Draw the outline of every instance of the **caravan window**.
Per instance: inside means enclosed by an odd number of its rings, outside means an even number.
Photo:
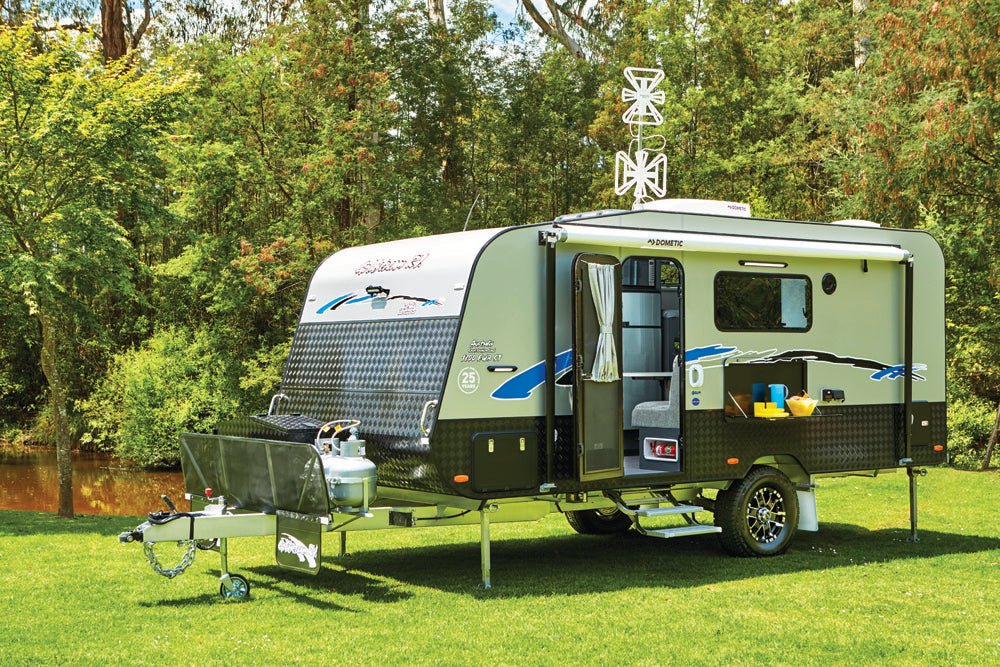
[[[715,276],[715,318],[717,329],[725,331],[806,331],[811,327],[811,282],[808,277],[739,272],[721,272]]]
[[[635,291],[644,290],[655,291],[670,287],[677,287],[680,283],[680,267],[674,260],[666,258],[630,257],[624,260],[622,265],[623,287],[627,291]]]

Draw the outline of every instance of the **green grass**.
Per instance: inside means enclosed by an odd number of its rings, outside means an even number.
[[[65,522],[45,513],[0,512],[0,664],[445,664],[461,665],[718,664],[1000,664],[1000,476],[939,469],[921,479],[921,543],[908,544],[906,475],[820,480],[820,533],[800,533],[786,556],[768,559],[738,559],[723,555],[713,535],[662,541],[633,535],[605,538],[576,536],[558,514],[537,523],[493,525],[493,591],[478,591],[478,526],[352,533],[348,559],[327,558],[318,577],[290,574],[273,565],[274,539],[252,538],[231,541],[232,570],[250,577],[253,598],[243,603],[223,601],[218,595],[218,558],[202,552],[186,575],[168,581],[151,573],[137,544],[118,545],[116,534],[139,523],[135,518],[87,517]]]

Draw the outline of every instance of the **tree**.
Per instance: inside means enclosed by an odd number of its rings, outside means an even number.
[[[184,86],[183,76],[171,81],[169,70],[141,74],[118,64],[103,66],[81,39],[58,29],[40,36],[31,25],[0,28],[0,138],[0,282],[17,291],[40,329],[40,365],[46,380],[57,448],[60,516],[72,517],[71,435],[68,422],[68,379],[74,371],[73,359],[85,342],[77,339],[75,333],[100,325],[92,315],[101,302],[114,301],[132,292],[135,263],[131,247],[118,213],[133,188],[151,184],[150,171],[157,166],[155,148],[171,114],[172,103]]]

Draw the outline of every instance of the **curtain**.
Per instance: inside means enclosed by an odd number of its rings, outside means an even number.
[[[600,329],[596,350],[595,360],[590,379],[597,382],[613,382],[619,380],[617,357],[613,327],[616,303],[615,294],[615,265],[588,263],[588,271],[592,296]]]

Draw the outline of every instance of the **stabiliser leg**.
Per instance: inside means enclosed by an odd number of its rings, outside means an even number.
[[[344,557],[348,555],[347,550],[347,535],[346,531],[341,531],[340,536],[339,545],[340,543],[339,557]]]
[[[491,588],[491,584],[490,573],[491,569],[490,558],[490,523],[488,511],[480,511],[481,525],[481,555],[482,587],[485,591]]]
[[[917,490],[917,476],[926,476],[926,470],[908,467],[907,471],[909,486],[910,527],[911,533],[907,540],[907,542],[916,543],[920,541],[918,534],[918,513]]]

